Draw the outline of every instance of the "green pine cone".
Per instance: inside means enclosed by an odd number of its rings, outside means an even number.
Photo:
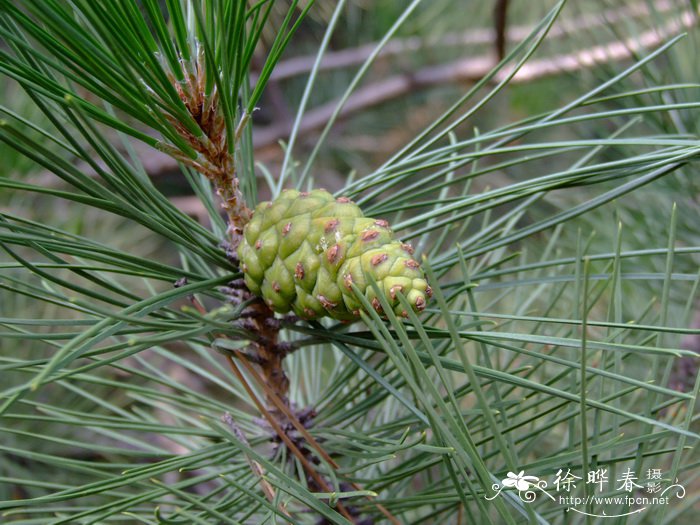
[[[372,276],[391,303],[396,315],[408,315],[395,293],[400,290],[416,312],[423,310],[431,293],[418,262],[412,258],[413,248],[395,239],[387,221],[364,217],[359,207],[347,198],[336,199],[324,189],[305,192],[285,189],[275,201],[259,203],[244,230],[244,238],[237,250],[247,286],[251,292],[262,297],[270,308],[279,313],[293,312],[301,318],[312,319],[327,316],[340,320],[353,320],[359,317],[362,306],[351,286],[353,282],[378,312],[383,313],[373,288],[365,281],[365,274]]]

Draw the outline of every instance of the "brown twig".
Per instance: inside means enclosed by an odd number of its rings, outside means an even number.
[[[264,477],[264,470],[258,462],[247,455],[245,456],[253,473],[258,479],[264,494],[271,503],[274,503],[276,495],[273,487]],[[237,439],[248,447],[251,447],[243,432],[233,419],[230,413],[226,412],[222,417],[222,421],[228,426]],[[284,505],[280,503],[277,508],[283,514],[290,518],[291,516]]]
[[[290,414],[288,407],[289,403],[286,395],[289,387],[289,382],[283,369],[282,362],[287,353],[280,351],[278,343],[279,322],[274,319],[274,313],[260,300],[256,300],[245,310],[246,326],[259,337],[250,345],[255,353],[253,357],[255,362],[259,365],[263,376],[261,382],[266,392],[268,406],[274,406],[273,410],[279,410],[279,404],[285,408],[278,412],[283,415]],[[207,311],[204,307],[195,297],[191,296],[190,301],[201,316],[207,315]],[[251,356],[244,355],[237,351],[236,356],[247,365]],[[240,290],[242,294],[241,300],[247,300],[253,297],[245,290]]]
[[[287,393],[289,389],[289,381],[284,371],[282,363],[287,354],[278,349],[278,339],[279,327],[274,319],[274,313],[261,301],[257,301],[248,308],[253,315],[249,318],[254,330],[262,338],[257,342],[253,342],[255,349],[264,382],[268,388],[267,403],[274,411],[275,401],[280,401],[285,407],[289,404]]]
[[[294,413],[290,410],[288,404],[281,399],[274,390],[269,387],[255,371],[255,370],[245,357],[240,351],[234,350],[234,353],[249,374],[255,379],[259,386],[266,392],[266,396],[287,419],[313,448],[318,452],[321,457],[335,469],[340,467],[321,446],[298,419]]]
[[[270,323],[267,322],[266,335],[262,337],[266,344],[255,344],[256,353],[255,357],[262,373],[262,377],[250,363],[248,356],[239,351],[233,351],[248,373],[265,393],[267,403],[275,408],[271,410],[259,400],[231,356],[225,355],[232,370],[254,403],[278,436],[295,456],[300,460],[306,472],[324,492],[333,492],[303,453],[288,436],[280,423],[281,419],[286,418],[308,441],[333,468],[337,469],[339,466],[307,431],[289,408],[289,403],[286,394],[289,385],[282,369],[282,360],[286,354],[275,352],[276,334],[270,339]],[[265,319],[272,319],[272,312],[268,310],[263,311],[253,310],[247,312],[247,318],[265,324]],[[190,301],[201,316],[207,313],[205,307],[194,297],[190,297]],[[353,522],[352,517],[342,505],[338,504],[339,512]],[[377,505],[380,511],[394,520],[395,525],[399,525],[383,506]],[[261,300],[251,306],[267,308]],[[271,324],[273,329],[277,328],[276,322]],[[280,373],[284,383],[280,383]],[[243,435],[243,443],[248,442]],[[357,490],[361,490],[357,485],[353,484]]]
[[[339,466],[318,442],[309,432],[289,406],[289,402],[284,394],[288,385],[286,381],[284,390],[267,376],[269,364],[265,362],[265,354],[257,353],[254,360],[260,367],[264,377],[260,376],[250,362],[250,356],[238,350],[231,350],[242,364],[248,373],[265,393],[266,400],[268,405],[274,405],[275,410],[271,410],[260,403],[257,397],[244,379],[237,367],[234,371],[253,401],[268,421],[272,418],[278,421],[282,417],[292,424],[310,446],[333,468],[337,470]],[[372,502],[379,511],[394,525],[400,525],[399,521],[381,504]],[[275,431],[287,445],[290,441],[280,424],[276,427],[271,423]],[[194,306],[201,315],[206,314],[206,309],[192,296],[190,299]],[[288,354],[277,351],[276,356],[279,360],[276,365],[281,371],[281,361]],[[350,482],[351,486],[358,491],[364,490],[360,485],[354,482]],[[257,317],[255,311],[248,311],[246,316],[253,319]],[[231,356],[227,355],[227,359],[234,366]],[[273,326],[276,330],[279,326],[275,322]],[[275,348],[268,343],[267,348]],[[285,436],[280,435],[279,432],[284,432]],[[241,299],[245,299],[245,292]]]
[[[272,401],[279,411],[283,413],[291,424],[292,424],[310,446],[315,449],[322,458],[336,470],[339,466],[308,431],[291,410],[286,403],[276,395],[255,372],[255,370],[252,366],[238,350],[234,352],[249,374],[255,379],[258,384],[266,393],[267,398]],[[400,523],[384,506],[375,502],[372,502],[381,513],[390,521],[395,525],[400,525]],[[350,483],[355,490],[363,490],[361,486],[354,482]]]
[[[306,457],[293,442],[270,411],[262,403],[255,394],[231,356],[227,355],[226,358],[232,370],[262,414],[280,438],[301,463],[305,471],[324,492],[333,492],[332,488],[326,483]],[[337,503],[337,507],[339,512],[350,521],[354,522],[353,518],[341,503]]]

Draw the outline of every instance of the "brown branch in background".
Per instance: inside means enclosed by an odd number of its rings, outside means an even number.
[[[548,39],[564,37],[580,31],[652,14],[659,14],[681,8],[681,3],[676,0],[657,0],[651,9],[648,3],[644,2],[624,7],[607,10],[600,13],[583,14],[571,20],[559,18],[548,34]],[[493,44],[493,29],[476,29],[461,33],[452,33],[435,38],[412,37],[392,40],[385,45],[379,53],[379,59],[402,54],[412,53],[434,47],[458,47]],[[329,71],[362,65],[375,51],[378,43],[374,42],[354,48],[326,52],[319,66],[319,71]],[[284,60],[274,68],[270,80],[282,80],[309,73],[316,59],[316,55],[305,55]],[[532,32],[533,26],[519,25],[504,31],[503,39],[505,43],[523,40]],[[253,84],[257,81],[257,75],[253,74],[250,79]]]
[[[696,14],[686,10],[663,28],[649,30],[633,38],[595,46],[572,53],[527,61],[510,81],[514,83],[523,83],[558,74],[582,70],[597,65],[627,59],[639,51],[660,45],[666,38],[697,24]],[[437,66],[430,66],[411,73],[395,75],[357,90],[346,100],[339,117],[346,117],[365,109],[408,94],[419,89],[459,82],[478,82],[497,64],[491,57],[476,57],[463,59]],[[299,128],[299,134],[308,133],[324,126],[335,111],[339,102],[335,100],[306,112]],[[257,149],[275,144],[291,132],[292,122],[284,122],[256,131],[254,143]],[[512,71],[506,68],[495,75],[494,82],[502,81]]]
[[[505,57],[507,31],[507,12],[509,3],[508,0],[496,0],[496,4],[494,10],[495,47],[496,55],[499,62]]]
[[[558,55],[526,62],[512,79],[513,83],[523,83],[562,73],[570,73],[601,64],[628,59],[641,50],[656,47],[670,36],[698,24],[696,15],[688,10],[662,28],[647,31],[634,38],[591,47],[574,53]],[[414,73],[396,75],[356,90],[347,100],[339,117],[346,118],[365,109],[403,96],[413,91],[449,83],[478,81],[494,67],[496,61],[487,57],[464,58],[444,65],[426,67]],[[179,170],[177,161],[170,156],[137,142],[134,146],[147,172],[153,177]],[[254,130],[254,147],[258,150],[270,147],[289,136],[292,126],[291,120]],[[333,101],[307,111],[299,127],[300,136],[324,127],[339,102]],[[206,211],[197,196],[177,197],[178,206],[192,215],[207,216]],[[50,186],[58,183],[54,174],[46,172],[33,177],[30,182],[42,186]],[[494,80],[502,80],[507,71],[502,71]],[[88,172],[92,169],[86,164],[78,167]],[[662,2],[662,8],[671,2]]]

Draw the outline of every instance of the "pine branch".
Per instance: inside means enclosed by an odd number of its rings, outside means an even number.
[[[686,9],[662,28],[649,30],[634,38],[595,46],[575,52],[529,61],[512,79],[512,83],[526,83],[551,76],[578,71],[600,65],[629,59],[642,50],[655,47],[672,35],[697,25],[697,15]],[[497,61],[487,56],[459,60],[443,65],[426,67],[413,72],[397,75],[358,89],[346,102],[340,114],[340,118],[347,118],[364,110],[399,98],[415,91],[453,83],[476,83],[494,67]],[[648,4],[637,4],[593,15],[583,16],[575,22],[561,20],[550,32],[550,38],[561,37],[631,17],[645,16],[651,13]],[[136,141],[133,145],[142,164],[149,176],[156,177],[179,171],[177,155],[155,150]],[[377,44],[368,44],[358,48],[326,53],[321,63],[320,70],[330,70],[361,64],[371,53]],[[256,128],[253,137],[253,145],[256,150],[268,149],[288,137],[294,122],[290,120]],[[338,101],[332,101],[307,112],[300,124],[299,134],[308,134],[323,127],[337,106]],[[270,78],[277,81],[307,73],[316,57],[297,57],[279,63]],[[452,46],[491,42],[493,32],[486,30],[477,30],[463,35],[450,35],[439,41],[441,45]],[[416,51],[426,46],[424,39],[394,40],[382,50],[380,57]],[[506,41],[519,41],[531,33],[532,27],[519,26],[508,30]],[[56,180],[54,174],[43,172],[30,177],[32,182],[41,186],[55,186]],[[178,200],[189,210],[198,215],[203,213],[195,197]],[[654,7],[661,14],[677,7],[677,2],[661,0]],[[78,163],[76,167],[87,174],[96,175],[88,163]],[[199,170],[207,170],[206,166],[196,166],[188,159],[180,159]],[[507,75],[509,71],[505,70],[493,81],[497,82]]]

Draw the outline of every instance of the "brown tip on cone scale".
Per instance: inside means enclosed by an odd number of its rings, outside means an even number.
[[[416,297],[415,305],[417,310],[421,311],[425,308],[426,304],[424,299],[422,297],[418,297],[417,299]]]
[[[405,310],[404,310],[401,312],[401,316],[405,318],[409,317],[408,316],[408,312]]]
[[[401,246],[402,249],[408,253],[412,255],[414,253],[414,249],[411,245],[407,243],[403,243]]]
[[[427,286],[425,292],[428,298],[431,298],[433,294],[433,291],[431,287],[429,286]]]
[[[336,202],[341,203],[350,203],[352,202],[351,199],[350,199],[346,197],[340,197],[336,199]]]
[[[339,245],[336,244],[327,250],[326,254],[328,262],[332,264],[336,262],[338,258],[340,253],[340,249]]]
[[[372,257],[370,261],[373,266],[376,266],[380,264],[388,259],[388,255],[385,253],[381,253],[383,254],[377,254]]]
[[[286,236],[289,232],[291,230],[292,224],[293,223],[289,222],[283,227],[282,232],[283,236]]]
[[[328,310],[335,308],[337,304],[332,302],[322,295],[318,295],[317,298],[318,300],[325,309]]]
[[[324,232],[326,233],[330,233],[334,231],[337,227],[339,223],[339,220],[334,218],[334,219],[329,220],[326,224],[324,228]]]
[[[379,234],[379,232],[375,230],[364,230],[361,235],[361,239],[363,242],[367,242],[372,240],[376,238]]]
[[[301,262],[297,262],[296,266],[295,267],[295,276],[298,280],[302,280],[303,279],[305,274],[303,265]]]
[[[299,193],[299,197],[303,198],[308,197],[310,193],[305,191]]]
[[[395,285],[390,288],[390,296],[392,300],[396,300],[396,294],[397,290],[402,292],[404,287],[401,285]]]
[[[244,263],[242,263],[240,268],[243,273],[247,273],[248,271],[248,266]]]
[[[278,293],[281,291],[281,287],[279,283],[277,281],[273,281],[272,285],[272,289],[276,292]]]
[[[351,274],[345,274],[343,278],[344,284],[347,289],[350,290],[352,289],[353,278]]]
[[[389,228],[389,222],[385,220],[381,219],[377,219],[379,220],[375,220],[374,224],[377,226],[384,228]]]
[[[255,244],[255,246],[256,250],[260,250],[262,246],[262,241],[259,239],[258,239]]]
[[[412,259],[407,259],[404,263],[406,267],[410,268],[415,269],[419,268],[420,266],[418,262]]]
[[[376,297],[372,299],[371,304],[374,309],[378,312],[382,312],[382,307],[379,300]]]
[[[309,318],[313,318],[316,317],[316,312],[313,310],[307,307],[306,306],[303,310],[304,314]]]

